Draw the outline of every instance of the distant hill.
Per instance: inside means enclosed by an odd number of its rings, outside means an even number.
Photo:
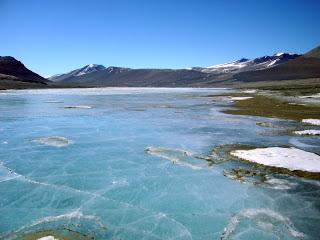
[[[320,46],[319,46],[315,48],[305,54],[304,53],[304,57],[309,58],[320,58]]]
[[[186,86],[191,83],[198,82],[206,81],[208,74],[197,71],[191,70],[182,69],[178,70],[166,69],[134,69],[115,67],[109,67],[105,69],[84,75],[70,77],[59,82],[59,83],[76,84],[82,86],[98,87],[105,86],[133,87],[169,87]]]
[[[43,83],[47,82],[47,80],[39,75],[26,68],[21,62],[12,57],[8,56],[3,56],[5,57],[0,57],[0,74],[2,74],[16,77],[18,79],[17,80],[29,82],[36,82]]]
[[[52,76],[47,79],[51,81],[57,82],[65,80],[68,80],[75,77],[81,76],[98,71],[106,69],[103,65],[94,64],[90,64],[83,67],[72,71],[65,74],[57,74]]]
[[[253,59],[252,60],[244,58],[241,59],[233,62],[215,65],[205,68],[192,68],[192,69],[207,73],[218,74],[224,74],[231,73],[233,74],[241,72],[252,71],[264,69],[273,67],[287,62],[296,58],[300,56],[301,55],[290,53],[277,53],[271,56],[264,56]]]
[[[271,56],[265,56],[256,58],[251,60],[244,58],[233,62],[215,65],[206,68],[198,67],[187,69],[135,69],[111,66],[107,68],[102,65],[96,64],[90,64],[83,67],[64,74],[58,74],[46,79],[31,71],[13,57],[0,57],[0,89],[21,88],[77,87],[174,87],[219,87],[223,86],[236,87],[243,86],[247,84],[256,83],[260,85],[265,82],[269,85],[282,83],[290,85],[290,81],[299,82],[316,82],[320,81],[320,46],[302,55],[287,53],[278,53]]]
[[[313,78],[320,78],[320,53],[319,46],[304,55],[280,65],[274,67],[261,70],[244,72],[238,73],[233,76],[233,79],[240,82],[249,82],[270,81],[291,80]]]
[[[271,68],[285,63],[300,56],[296,54],[283,53],[279,53],[271,56],[265,56],[250,60],[244,58],[234,62],[230,63],[216,65],[206,68],[195,67],[190,69],[134,69],[118,67],[112,67],[96,69],[96,66],[101,66],[103,65],[87,65],[82,68],[74,70],[68,73],[54,76],[48,79],[64,84],[75,85],[89,87],[117,86],[136,87],[177,87],[196,86],[200,87],[204,85],[215,85],[220,84],[218,80],[229,79],[235,74],[241,72]],[[89,72],[84,72],[84,69],[89,69]],[[92,71],[90,66],[95,67]],[[78,74],[83,72],[83,74]]]

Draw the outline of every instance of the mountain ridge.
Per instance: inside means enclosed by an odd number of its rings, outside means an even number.
[[[16,85],[20,88],[28,87],[33,88],[42,87],[217,87],[226,86],[237,87],[247,83],[256,83],[268,81],[272,84],[278,81],[297,80],[299,83],[305,79],[314,79],[316,82],[320,80],[320,47],[317,47],[302,55],[291,53],[279,53],[269,56],[264,56],[252,59],[242,58],[232,62],[219,64],[204,68],[202,67],[196,67],[188,69],[164,69],[148,68],[136,69],[112,66],[106,67],[100,64],[89,64],[82,67],[63,74],[58,74],[46,79],[28,69],[20,62],[12,57],[0,57],[0,88],[12,88]]]

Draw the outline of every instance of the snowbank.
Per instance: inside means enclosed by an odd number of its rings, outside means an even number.
[[[316,93],[318,94],[304,96],[300,96],[298,97],[302,99],[309,98],[320,98],[320,93]]]
[[[320,125],[320,119],[303,119],[302,122],[304,123],[308,123],[314,125]]]
[[[253,98],[254,97],[232,97],[231,100],[237,100],[237,101],[241,100],[245,100]]]
[[[60,240],[58,239],[53,236],[46,236],[44,237],[39,238],[36,240]]]
[[[294,131],[295,134],[300,135],[320,135],[320,130],[316,130],[312,129],[313,130],[308,130]]]
[[[268,166],[284,168],[291,170],[298,170],[310,172],[316,172],[316,173],[320,172],[320,157],[316,154],[309,152],[304,151],[293,147],[292,148],[276,147],[270,147],[266,148],[258,148],[250,150],[235,150],[230,152],[231,155],[248,161]]]

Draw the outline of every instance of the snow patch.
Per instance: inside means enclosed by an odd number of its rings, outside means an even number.
[[[320,130],[310,129],[312,130],[304,130],[298,131],[294,131],[295,134],[300,135],[320,135]]]
[[[279,60],[280,59],[277,59],[272,61],[266,66],[269,67],[270,67],[277,63]]]
[[[320,93],[316,93],[318,94],[310,95],[300,96],[298,97],[302,99],[311,98],[320,98]]]
[[[92,107],[91,106],[81,105],[70,106],[72,105],[68,106],[64,106],[64,108],[69,109],[91,109]]]
[[[253,89],[249,90],[243,90],[242,93],[255,93],[258,91],[256,89]]]
[[[274,54],[274,56],[279,56],[277,57],[284,55],[286,53],[282,52],[281,52]]]
[[[144,151],[148,154],[153,155],[166,159],[170,161],[174,164],[184,166],[197,170],[204,168],[206,165],[201,161],[194,158],[193,159],[194,154],[188,151],[183,150],[179,149],[174,149],[159,147],[147,147]]]
[[[302,122],[305,123],[311,124],[314,125],[320,125],[320,119],[303,119]]]
[[[279,147],[268,147],[266,148],[258,148],[250,150],[235,150],[230,152],[231,155],[248,161],[268,166],[274,167],[285,168],[291,170],[291,171],[298,170],[310,172],[320,173],[320,156],[314,153],[304,151],[293,147],[289,148]]]
[[[46,236],[36,239],[39,240],[58,240],[60,239],[53,237],[55,236],[52,236],[48,235],[50,236]]]
[[[254,97],[231,97],[231,100],[242,101],[240,100],[245,100],[253,98]]]

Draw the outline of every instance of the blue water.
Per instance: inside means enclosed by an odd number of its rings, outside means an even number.
[[[0,91],[0,236],[5,239],[18,239],[25,234],[46,230],[57,232],[66,229],[98,239],[266,239],[319,239],[320,215],[320,185],[318,181],[286,176],[272,176],[285,181],[285,187],[269,186],[236,181],[224,176],[224,170],[242,166],[237,162],[231,161],[211,166],[205,161],[193,157],[199,155],[208,155],[214,147],[225,144],[243,144],[267,146],[292,146],[319,153],[320,141],[318,137],[297,137],[284,133],[288,129],[298,127],[298,123],[255,117],[225,115],[220,110],[231,107],[229,101],[205,96],[232,91],[221,89],[134,89],[106,88],[99,89]],[[65,146],[55,146],[54,142],[41,142],[38,138],[63,137],[68,140]],[[265,121],[279,124],[277,128],[260,127],[256,123]],[[148,146],[158,150],[152,154],[145,152]],[[63,108],[66,106],[89,106],[93,108]],[[189,153],[184,157],[184,151]]]

